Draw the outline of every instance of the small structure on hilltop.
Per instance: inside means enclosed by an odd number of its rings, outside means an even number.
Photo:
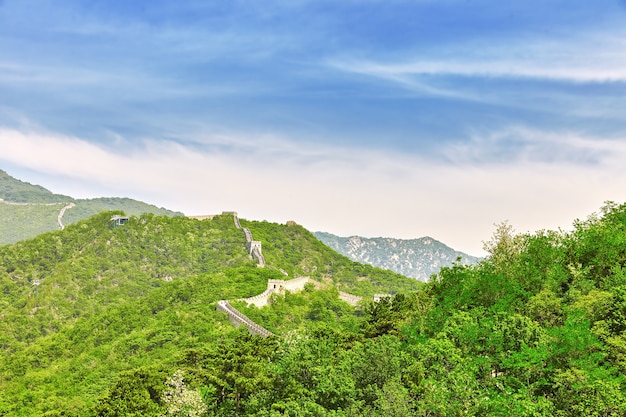
[[[115,215],[111,217],[110,221],[113,228],[115,228],[124,225],[129,221],[129,217],[127,216]]]

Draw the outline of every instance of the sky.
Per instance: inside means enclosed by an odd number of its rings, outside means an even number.
[[[232,0],[228,1],[0,0],[0,168],[17,178],[78,198],[109,196],[130,197],[191,215],[237,211],[242,218],[283,223],[291,219],[312,231],[324,231],[344,236],[414,238],[430,236],[468,254],[481,255],[497,224],[507,220],[519,233],[570,228],[573,222],[600,210],[605,201],[626,202],[626,0],[531,0],[515,2],[488,0]]]

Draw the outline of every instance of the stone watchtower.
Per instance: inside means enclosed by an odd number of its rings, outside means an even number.
[[[110,221],[111,227],[115,228],[121,226],[125,225],[129,220],[129,217],[125,216],[115,215],[111,217]]]

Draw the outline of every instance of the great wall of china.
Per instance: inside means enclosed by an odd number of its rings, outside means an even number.
[[[57,220],[59,226],[61,230],[64,230],[64,226],[62,222],[63,215],[65,214],[66,210],[73,208],[75,205],[74,203],[70,203],[68,204],[62,208],[58,215]]]
[[[227,313],[230,322],[237,327],[237,326],[242,325],[246,326],[251,334],[259,335],[265,337],[273,335],[274,334],[266,329],[255,323],[246,316],[240,312],[230,305],[228,301],[224,300],[217,301],[216,309],[223,312]]]
[[[284,294],[285,291],[296,292],[303,290],[307,284],[311,284],[318,288],[322,287],[321,283],[308,277],[297,277],[289,280],[280,280],[272,279],[268,280],[267,289],[262,293],[251,297],[239,299],[236,301],[245,301],[248,305],[252,304],[259,308],[268,305],[272,294]],[[230,305],[229,300],[221,300],[217,302],[217,310],[225,312],[228,316],[230,322],[237,327],[241,325],[246,326],[251,334],[259,335],[265,337],[273,335],[273,333],[254,322],[242,313]],[[252,257],[258,261],[258,267],[265,267],[265,260],[262,254],[260,241],[254,241],[250,230],[246,228],[242,228],[238,218],[237,212],[222,212],[226,215],[233,215],[234,219],[235,227],[242,230],[245,234],[247,250]],[[364,298],[356,295],[343,292],[339,292],[339,298],[351,305],[355,306]],[[372,299],[377,302],[380,298],[388,296],[387,294],[377,294]],[[279,269],[284,275],[288,275],[283,270]],[[201,216],[205,219],[213,216]]]
[[[12,205],[23,206],[52,206],[59,205],[65,203],[24,203],[18,202],[6,201],[0,198],[0,204]],[[70,209],[75,207],[75,203],[68,203],[62,207],[57,217],[57,222],[59,226],[60,230],[64,230],[64,226],[62,222],[63,215],[65,214],[66,210]]]

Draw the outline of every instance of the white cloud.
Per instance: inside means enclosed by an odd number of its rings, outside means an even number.
[[[405,58],[395,61],[385,61],[374,58],[370,60],[343,58],[330,62],[329,65],[340,70],[364,74],[391,81],[405,83],[414,76],[435,75],[444,76],[448,75],[490,78],[522,78],[569,82],[626,82],[626,33],[623,28],[611,31],[608,27],[605,32],[570,34],[563,38],[531,37],[483,41],[471,41],[450,46],[438,45],[436,50],[415,52],[412,58]]]
[[[99,146],[80,139],[36,132],[26,132],[4,129],[0,131],[0,161],[50,176],[43,185],[55,192],[81,197],[109,195],[128,196],[191,214],[206,214],[236,209],[244,218],[282,222],[293,219],[311,230],[323,230],[345,235],[354,234],[411,238],[429,235],[457,249],[474,254],[481,254],[481,243],[491,235],[494,223],[507,219],[521,232],[569,226],[574,218],[583,217],[598,209],[604,200],[626,200],[626,175],[621,168],[626,152],[626,147],[615,141],[595,141],[590,138],[565,143],[586,147],[595,146],[601,156],[596,164],[577,165],[556,160],[549,163],[530,159],[515,160],[508,164],[477,164],[472,157],[465,159],[457,157],[454,164],[436,164],[414,156],[308,144],[295,144],[279,138],[199,138],[198,142],[230,145],[228,149],[208,146],[203,150],[165,141],[145,141],[142,147],[134,147],[120,140],[113,146]],[[475,147],[490,145],[492,138],[481,144],[477,138]],[[466,147],[447,151],[469,153]]]

